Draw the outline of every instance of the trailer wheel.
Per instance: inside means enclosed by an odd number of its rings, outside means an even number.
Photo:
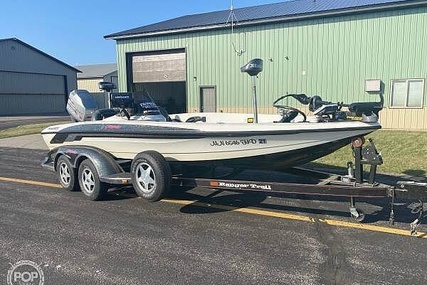
[[[171,170],[169,165],[163,156],[157,152],[153,151],[146,151],[138,154],[132,162],[131,169],[131,175],[133,187],[139,196],[149,201],[158,201],[167,195],[171,188]]]
[[[101,182],[97,171],[95,167],[92,162],[88,158],[80,164],[78,174],[78,178],[80,187],[83,193],[91,200],[100,200],[104,198],[106,194],[108,189],[107,184]]]
[[[357,215],[352,213],[351,212],[351,216],[355,221],[360,223],[364,221],[365,217],[365,213],[362,210],[358,209],[357,210]]]
[[[69,160],[65,155],[61,155],[58,159],[57,161],[56,168],[56,172],[60,183],[63,188],[69,191],[77,191],[81,188],[79,188],[79,184],[77,181],[76,172],[74,168]]]

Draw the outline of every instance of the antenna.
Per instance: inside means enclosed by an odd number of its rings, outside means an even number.
[[[233,36],[234,30],[235,21],[237,24],[238,20],[234,12],[233,0],[230,0],[231,4],[230,5],[230,11],[226,24],[227,26],[230,22],[231,26],[232,34]]]
[[[234,33],[234,27],[235,23],[238,23],[238,20],[234,12],[234,9],[233,0],[230,0],[230,11],[226,24],[227,26],[230,22],[231,28],[231,35],[233,39]],[[235,53],[239,56],[240,56],[247,51],[244,50],[237,50],[234,42],[232,40],[232,45]]]

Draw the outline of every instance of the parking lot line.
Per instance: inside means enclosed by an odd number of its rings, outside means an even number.
[[[328,219],[321,219],[300,215],[271,211],[247,207],[248,208],[241,208],[217,204],[212,204],[203,202],[188,200],[161,199],[162,202],[187,206],[195,206],[236,212],[254,215],[269,217],[315,223],[317,222],[326,224],[331,226],[342,227],[371,231],[404,236],[414,236],[412,237],[427,239],[427,233],[421,232],[411,235],[409,230],[405,230],[394,228],[350,222]],[[37,181],[12,178],[0,177],[0,181],[41,186],[53,188],[62,188],[60,184],[49,183]]]
[[[36,181],[20,179],[3,177],[0,177],[0,181],[12,182],[17,183],[33,185],[48,187],[57,188],[62,188],[60,184],[49,183]]]
[[[301,221],[313,223],[317,222],[326,224],[331,226],[342,227],[371,231],[397,235],[407,236],[411,236],[419,238],[427,239],[427,233],[421,232],[411,235],[409,229],[407,230],[400,229],[380,226],[371,225],[360,223],[348,222],[336,220],[328,219],[321,219],[305,216],[280,212],[269,211],[253,208],[241,208],[230,206],[221,205],[215,204],[211,204],[203,202],[187,200],[178,200],[162,199],[163,202],[189,206],[195,206],[211,208],[255,215],[271,217],[284,219]]]

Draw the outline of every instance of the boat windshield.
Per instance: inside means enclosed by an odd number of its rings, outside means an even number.
[[[156,112],[160,112],[158,106],[154,103],[153,99],[149,96],[147,92],[140,92],[142,93],[138,93],[135,97],[135,112],[138,114],[144,114]]]

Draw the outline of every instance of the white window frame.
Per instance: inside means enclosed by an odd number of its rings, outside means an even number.
[[[395,79],[391,80],[390,94],[390,98],[389,107],[392,108],[399,109],[397,108],[414,109],[420,109],[424,107],[425,87],[425,79],[423,78],[410,78],[408,79]],[[421,81],[422,83],[421,100],[421,104],[418,106],[408,106],[409,91],[409,87],[411,82],[419,82]],[[403,106],[394,106],[393,104],[394,90],[395,83],[405,83],[405,92],[406,90],[405,98],[405,102]]]

